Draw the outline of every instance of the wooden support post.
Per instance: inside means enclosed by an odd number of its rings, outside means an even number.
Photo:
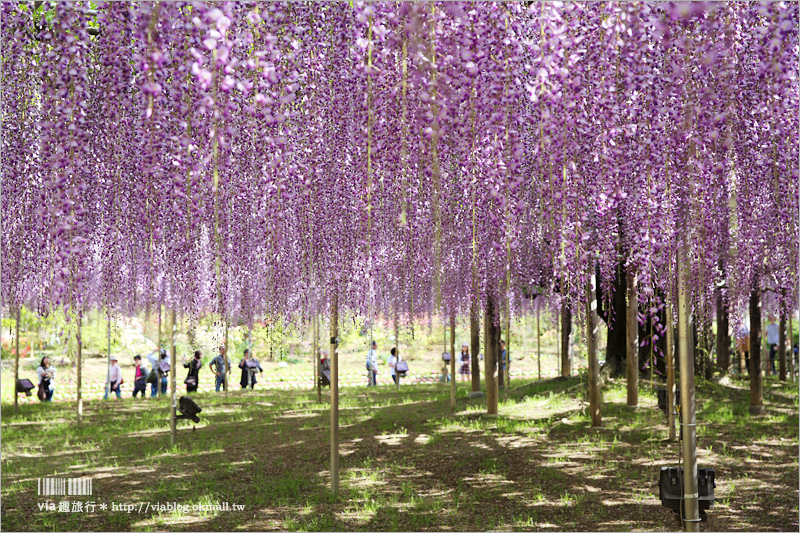
[[[675,373],[673,343],[673,313],[671,301],[668,301],[666,307],[666,351],[665,356],[666,360],[667,380],[667,411],[669,431],[669,441],[674,442],[676,438],[675,423]]]
[[[396,364],[400,361],[399,340],[399,314],[397,310],[395,312],[394,330],[395,334],[395,359],[396,357],[395,368],[396,390],[399,391],[400,377],[396,370]]]
[[[758,415],[764,413],[763,398],[763,388],[761,356],[762,333],[761,324],[762,320],[761,313],[761,292],[758,286],[759,282],[755,281],[751,292],[749,304],[750,318],[750,403],[749,412],[753,415]]]
[[[786,359],[786,344],[787,339],[786,332],[786,315],[783,302],[780,303],[779,333],[779,381],[786,381],[787,372]]]
[[[105,392],[105,397],[107,398],[111,392],[110,387],[110,383],[109,379],[110,371],[111,344],[111,323],[110,308],[108,309],[107,322],[107,366]]]
[[[18,413],[19,408],[18,401],[17,383],[19,380],[19,358],[20,350],[19,345],[21,313],[21,305],[17,305],[17,309],[15,331],[15,356],[14,389],[14,410],[15,414]]]
[[[678,330],[680,369],[681,397],[681,421],[683,468],[683,474],[684,513],[683,518],[685,531],[699,531],[699,513],[697,467],[695,403],[694,362],[692,354],[694,348],[689,329],[690,315],[688,271],[686,267],[686,257],[685,244],[681,243],[678,248],[677,268],[678,300]]]
[[[506,328],[506,341],[504,367],[504,398],[508,400],[508,391],[511,387],[510,378],[510,347],[511,343],[510,328],[510,303],[507,303]]]
[[[228,335],[229,325],[227,318],[225,319],[224,342],[225,349],[224,352],[224,356],[225,366],[226,370],[223,376],[224,378],[224,391],[226,398],[228,394],[229,382],[228,376],[231,372],[230,363],[228,339]]]
[[[472,303],[470,311],[470,329],[471,373],[471,386],[472,392],[477,392],[481,390],[480,365],[479,355],[480,351],[480,323],[479,308],[476,302]]]
[[[78,313],[76,339],[77,347],[77,376],[76,380],[77,390],[77,423],[80,427],[82,423],[83,410],[82,389],[82,337],[81,333],[82,323],[82,309],[79,309]]]
[[[331,306],[330,340],[331,346],[331,377],[330,390],[331,398],[330,402],[331,428],[331,488],[334,498],[338,498],[339,488],[339,424],[338,401],[338,365],[339,351],[338,328],[338,292],[335,287],[333,294]]]
[[[496,314],[494,299],[491,293],[487,299],[487,306],[484,325],[484,350],[485,374],[487,405],[487,414],[498,414],[498,391],[497,372],[498,366],[496,361],[497,349],[495,339],[498,327],[495,322]]]
[[[455,353],[455,314],[451,311],[450,322],[450,346],[451,358],[450,363],[451,385],[451,407],[455,410],[456,402],[456,383],[455,362],[456,358]]]
[[[638,296],[636,287],[637,277],[633,268],[629,268],[627,274],[627,300],[626,315],[627,319],[626,323],[627,343],[626,364],[627,376],[627,408],[636,409],[638,405],[638,384],[639,370],[638,354],[639,350],[638,327]]]
[[[788,353],[790,381],[793,382],[795,381],[795,374],[793,345],[793,311],[790,306],[788,314],[788,347],[789,353]]]
[[[601,411],[602,397],[599,385],[599,368],[597,355],[596,342],[597,327],[596,324],[596,302],[594,285],[596,276],[592,273],[587,281],[586,292],[586,314],[587,344],[588,385],[589,391],[589,407],[591,419],[591,427],[601,427]]]
[[[321,403],[321,386],[320,379],[321,375],[320,362],[320,322],[321,318],[319,315],[315,315],[315,324],[316,328],[315,333],[315,341],[316,349],[315,354],[317,373],[317,399],[318,403]]]
[[[536,313],[537,345],[537,355],[538,377],[539,381],[543,380],[542,379],[541,364],[541,346],[540,339],[541,335],[540,326],[540,309],[537,305]]]
[[[176,419],[177,413],[176,384],[176,355],[175,342],[176,320],[176,312],[174,307],[171,312],[170,348],[171,355],[170,368],[170,393],[171,397],[170,406],[170,443],[172,447],[176,446],[177,438],[177,423]]]

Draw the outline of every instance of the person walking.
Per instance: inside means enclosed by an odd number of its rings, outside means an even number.
[[[103,399],[107,399],[110,393],[114,392],[119,400],[121,397],[121,386],[123,381],[121,369],[118,363],[117,356],[111,354],[110,358],[110,362],[107,379],[108,386]]]
[[[767,339],[769,346],[769,355],[770,375],[776,375],[776,366],[775,362],[778,349],[778,345],[780,341],[780,331],[779,326],[776,322],[776,317],[772,314],[769,319],[769,323],[767,329]]]
[[[371,345],[371,349],[368,351],[366,359],[366,365],[368,376],[368,386],[376,386],[377,366],[377,345],[376,341],[372,341]]]
[[[152,371],[156,372],[156,381],[151,383],[151,397],[157,397],[159,384],[160,383],[162,395],[167,393],[167,378],[170,368],[170,361],[166,349],[157,349],[147,356],[152,366]]]
[[[41,359],[40,364],[36,371],[39,379],[39,390],[38,397],[43,402],[51,402],[54,392],[54,387],[55,367],[51,365],[50,358],[46,356]]]
[[[219,354],[211,361],[209,366],[215,377],[215,389],[218,393],[222,387],[226,392],[225,377],[227,370],[225,359],[226,348],[223,346],[219,346]]]
[[[200,350],[195,350],[193,357],[188,363],[184,360],[183,367],[189,369],[188,372],[187,377],[184,382],[187,389],[187,394],[195,392],[198,390],[199,380],[199,371],[202,365],[201,360],[202,355]]]
[[[147,367],[142,363],[142,359],[140,355],[136,355],[134,358],[135,371],[133,397],[137,397],[137,393],[141,393],[141,397],[143,400],[146,396],[146,389],[148,373]]]
[[[470,365],[471,357],[469,351],[469,346],[463,343],[460,358],[461,364],[459,372],[462,377],[462,381],[469,381],[471,378],[470,369]]]
[[[397,354],[396,347],[393,347],[390,352],[390,354],[387,358],[387,365],[390,369],[390,374],[392,378],[394,383],[397,383],[399,377],[396,372],[396,365],[399,359],[398,360]]]

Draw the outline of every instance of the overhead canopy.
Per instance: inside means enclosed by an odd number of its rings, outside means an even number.
[[[768,286],[796,302],[798,262],[798,3],[354,3],[99,3],[95,12],[87,3],[3,3],[2,112],[2,296],[4,305],[108,307],[130,314],[158,302],[194,312],[218,312],[234,321],[272,312],[292,316],[325,309],[327,293],[336,287],[342,304],[364,313],[462,313],[489,291],[519,309],[535,294],[577,295],[598,265],[608,290],[619,261],[636,270],[644,302],[675,296],[670,286],[678,242],[688,241],[696,301],[710,300],[717,286],[725,286],[732,308],[743,309],[753,284]]]

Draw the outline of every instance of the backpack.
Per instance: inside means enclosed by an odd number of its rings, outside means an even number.
[[[158,367],[159,371],[163,374],[167,374],[170,370],[170,364],[166,362],[159,362]]]
[[[157,373],[155,368],[152,368],[150,372],[146,379],[146,383],[155,384],[157,383],[158,379]]]

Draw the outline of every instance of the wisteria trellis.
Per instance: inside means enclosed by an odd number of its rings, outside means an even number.
[[[406,3],[141,2],[137,3],[2,2],[2,297],[4,305],[107,307],[129,314],[159,303],[193,313],[216,312],[241,323],[266,313],[298,317],[325,311],[329,290],[336,285],[342,303],[356,312],[408,316],[431,313],[464,314],[489,292],[521,310],[532,292],[554,290],[578,302],[596,264],[608,281],[620,260],[638,273],[641,298],[655,305],[672,296],[677,242],[687,236],[695,303],[711,314],[716,287],[724,287],[732,313],[743,312],[753,285],[769,286],[796,307],[798,275],[798,2],[744,3],[500,3],[478,2]]]

